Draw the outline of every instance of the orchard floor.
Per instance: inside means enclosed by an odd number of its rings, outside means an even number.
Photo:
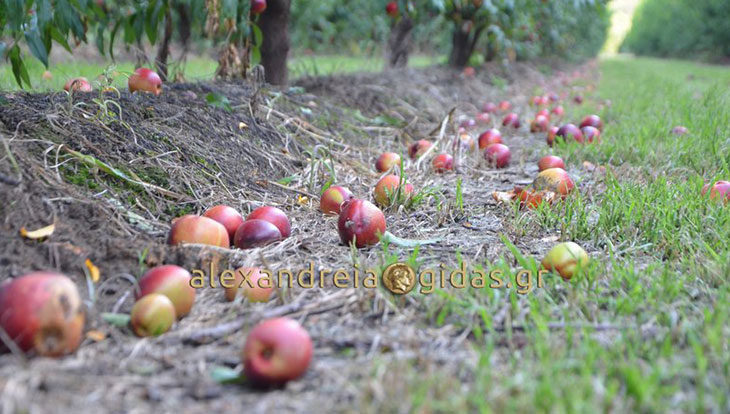
[[[677,412],[681,411],[728,412],[730,381],[730,209],[699,196],[704,181],[730,178],[730,69],[688,63],[622,58],[557,69],[522,64],[479,68],[475,79],[441,68],[301,79],[285,92],[251,86],[211,83],[167,85],[161,97],[146,96],[81,94],[70,100],[63,94],[0,93],[0,174],[7,179],[0,183],[0,280],[40,269],[55,269],[74,278],[88,304],[86,338],[77,353],[56,360],[8,353],[0,355],[0,412],[179,413],[246,412]],[[128,328],[111,325],[100,316],[106,312],[129,313],[133,300],[131,282],[152,266],[170,262],[189,268],[234,268],[243,265],[298,271],[313,262],[315,269],[381,268],[396,261],[410,261],[421,269],[456,266],[498,268],[513,276],[519,269],[534,269],[547,251],[562,239],[579,242],[594,260],[581,276],[569,281],[546,275],[543,286],[521,295],[517,286],[481,289],[444,287],[396,298],[383,288],[335,288],[331,274],[312,288],[280,289],[270,304],[226,303],[221,288],[199,288],[193,312],[160,338],[137,339]],[[474,116],[485,101],[510,100],[523,122],[518,131],[501,127],[501,115],[473,132],[498,125],[513,155],[509,167],[497,171],[486,166],[479,153],[458,153],[456,173],[434,174],[429,156],[420,163],[405,162],[405,175],[419,192],[416,204],[385,210],[388,230],[403,240],[354,251],[339,242],[335,219],[318,211],[319,189],[331,182],[348,187],[359,197],[369,198],[378,179],[373,160],[386,149],[405,155],[408,142],[425,137],[449,153],[459,115]],[[240,369],[240,352],[249,329],[264,318],[284,315],[300,320],[314,341],[314,360],[305,376],[279,389],[259,390],[243,382],[222,382],[223,375]],[[216,204],[229,204],[244,213],[264,204],[284,208],[292,223],[292,236],[281,243],[246,251],[192,245],[171,247],[165,243],[171,219],[186,213],[199,213]],[[538,110],[527,105],[531,95],[550,92],[562,94],[567,119],[577,124],[586,114],[599,113],[606,125],[600,144],[561,144],[550,150],[542,133],[529,133],[529,121]],[[536,160],[549,152],[563,157],[578,189],[564,201],[532,211],[496,202],[491,193],[531,183],[537,173]],[[19,228],[35,229],[55,222],[55,232],[43,242],[22,239]],[[86,258],[100,268],[99,282],[86,283]],[[680,138],[668,132],[680,123],[691,133]],[[437,243],[413,247],[414,240],[438,239]],[[572,101],[575,94],[586,98],[581,106]]]

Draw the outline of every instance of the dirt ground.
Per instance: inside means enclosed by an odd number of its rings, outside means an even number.
[[[88,305],[86,330],[104,333],[104,339],[88,337],[76,353],[56,360],[11,354],[0,355],[0,412],[176,413],[249,412],[402,412],[410,410],[406,375],[439,375],[445,388],[470,381],[469,368],[476,364],[469,329],[458,328],[451,316],[437,321],[440,296],[417,294],[396,298],[383,289],[336,289],[328,278],[325,287],[282,289],[269,304],[225,303],[221,289],[199,289],[192,313],[166,334],[154,339],[137,339],[128,328],[113,326],[100,318],[103,312],[129,312],[133,303],[132,283],[148,267],[170,262],[191,269],[216,265],[220,269],[254,264],[272,269],[300,269],[312,261],[316,268],[380,267],[397,257],[405,261],[415,249],[396,245],[371,247],[354,252],[339,242],[335,218],[323,216],[318,209],[318,192],[329,179],[368,199],[378,178],[372,163],[384,149],[404,153],[407,144],[416,139],[438,140],[440,124],[452,108],[456,109],[439,144],[449,150],[458,116],[474,116],[483,102],[508,99],[523,116],[522,128],[514,132],[502,127],[513,161],[503,170],[488,169],[478,153],[460,155],[456,173],[433,174],[429,158],[419,165],[409,162],[406,169],[409,182],[431,194],[416,209],[392,208],[386,211],[388,230],[401,238],[441,240],[418,250],[421,266],[456,265],[459,254],[469,263],[490,263],[511,255],[499,237],[502,233],[524,253],[541,257],[557,238],[518,225],[515,210],[494,201],[490,193],[533,181],[545,134],[530,134],[527,119],[536,111],[526,103],[535,92],[583,93],[591,100],[590,65],[543,74],[532,66],[517,64],[508,69],[496,66],[481,69],[475,79],[443,68],[303,79],[286,91],[218,83],[166,85],[161,97],[82,93],[70,99],[64,94],[0,93],[0,174],[11,179],[0,183],[0,281],[40,269],[55,269],[75,279]],[[217,367],[240,368],[240,354],[248,329],[261,320],[278,314],[298,319],[310,333],[315,347],[313,363],[305,376],[281,389],[261,391],[244,384],[220,384],[210,373]],[[292,223],[292,236],[280,243],[246,251],[189,246],[171,247],[165,243],[171,219],[186,213],[197,213],[222,202],[247,213],[262,204],[284,208]],[[55,222],[56,230],[45,242],[20,238],[19,228],[35,229]],[[91,297],[84,271],[87,258],[99,267],[102,276]],[[584,170],[568,171],[595,192],[597,178]],[[494,317],[495,325],[520,322],[506,310]],[[463,211],[456,204],[456,178],[462,179]],[[521,341],[517,331],[499,351],[506,352]],[[208,104],[207,95],[218,97],[219,107]],[[104,166],[116,167],[117,177]]]

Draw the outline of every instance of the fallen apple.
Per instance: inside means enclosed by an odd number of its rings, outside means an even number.
[[[580,124],[580,128],[585,128],[583,127],[590,126],[596,128],[599,130],[603,130],[603,123],[599,116],[595,115],[589,115],[584,118]]]
[[[702,189],[702,195],[705,196],[709,192],[709,196],[711,200],[723,200],[726,205],[730,200],[730,182],[728,181],[721,180],[716,182],[710,187],[709,183],[704,185]]]
[[[292,319],[282,317],[263,321],[255,326],[248,334],[242,353],[242,359],[245,377],[255,385],[264,386],[280,386],[303,375],[311,363],[312,355],[312,342],[308,333],[299,323]]]
[[[235,246],[241,249],[248,249],[256,247],[261,247],[280,240],[284,238],[278,228],[270,222],[262,219],[246,219],[237,230],[234,239]]]
[[[510,160],[511,156],[510,148],[505,145],[496,143],[498,144],[491,144],[485,149],[484,156],[490,166],[498,168],[503,168],[507,166]]]
[[[689,132],[688,128],[687,128],[683,126],[676,126],[671,130],[672,134],[679,135],[684,135],[688,133]]]
[[[237,296],[241,295],[251,302],[268,302],[274,290],[273,281],[269,277],[258,268],[254,267],[240,267],[234,273],[234,279],[230,287],[225,287],[225,299],[230,302],[234,301]]]
[[[565,242],[557,245],[549,251],[541,263],[542,267],[550,271],[555,271],[562,277],[567,280],[571,279],[576,273],[579,268],[583,268],[588,265],[590,259],[584,249],[574,242]]]
[[[466,133],[462,133],[458,135],[458,137],[454,139],[452,146],[452,150],[455,152],[461,151],[468,152],[473,151],[476,147],[475,140],[470,134]]]
[[[468,66],[464,68],[462,72],[464,76],[468,78],[472,78],[476,75],[476,71],[474,67]]]
[[[87,78],[83,77],[72,78],[72,79],[68,80],[64,86],[64,90],[68,92],[76,91],[85,92],[91,92],[93,89]]]
[[[359,248],[377,244],[381,235],[385,233],[386,229],[385,217],[380,209],[368,201],[359,199],[354,199],[344,204],[338,220],[338,230],[342,243],[347,245],[354,242],[356,247]]]
[[[499,143],[499,144],[503,143],[501,134],[499,130],[495,128],[493,128],[481,134],[478,139],[478,144],[480,149],[484,149],[490,145]]]
[[[443,173],[447,171],[451,171],[453,168],[453,161],[454,161],[452,156],[448,154],[442,153],[435,157],[432,162],[433,166],[435,172],[439,173]]]
[[[375,167],[378,172],[384,172],[389,171],[394,168],[398,168],[401,163],[401,157],[397,153],[391,152],[383,152],[379,157],[376,162]]]
[[[175,308],[172,302],[167,296],[157,293],[152,293],[142,297],[132,307],[130,324],[135,334],[140,337],[158,336],[168,331],[172,326],[176,318]]]
[[[468,118],[470,119],[465,119],[460,122],[459,126],[465,129],[470,129],[475,127],[476,125],[477,124],[475,119]]]
[[[538,115],[531,123],[530,127],[530,131],[534,133],[535,132],[547,132],[549,125],[549,119],[542,115]]]
[[[531,185],[534,189],[539,191],[544,190],[551,191],[560,194],[563,198],[572,191],[574,187],[574,183],[566,171],[561,168],[549,168],[540,172]]]
[[[577,104],[582,104],[583,102],[583,97],[580,95],[576,95],[575,97],[574,95],[573,101]]]
[[[562,118],[564,114],[564,109],[562,106],[558,105],[551,110],[551,114],[552,114],[559,118]]]
[[[151,69],[140,67],[134,71],[134,73],[128,78],[128,87],[131,94],[137,91],[152,93],[157,96],[162,93],[162,81],[158,74]]]
[[[221,223],[227,230],[229,237],[229,241],[232,240],[238,227],[244,222],[243,218],[239,212],[230,206],[222,205],[217,205],[207,210],[203,215],[203,217],[207,217]]]
[[[559,136],[565,140],[572,139],[580,143],[584,143],[584,138],[579,128],[573,124],[569,123],[560,127],[556,133],[556,141]]]
[[[275,225],[283,238],[288,238],[291,233],[291,228],[289,220],[286,214],[281,209],[271,206],[264,206],[256,209],[247,216],[246,220],[259,219],[267,221]]]
[[[485,103],[482,108],[484,113],[494,113],[496,112],[498,108],[497,105],[492,102],[487,102],[489,103]]]
[[[192,215],[185,215],[174,221],[169,234],[168,241],[169,245],[176,245],[182,243],[203,244],[227,248],[231,245],[227,229],[220,223],[210,218]]]
[[[596,142],[600,141],[600,137],[601,133],[599,129],[595,127],[591,126],[586,126],[581,129],[581,133],[582,133],[586,142],[591,143],[595,140]]]
[[[538,165],[539,171],[543,171],[547,169],[554,168],[559,168],[564,169],[565,167],[564,161],[560,157],[552,155],[548,155],[543,157],[538,161]]]
[[[415,159],[419,157],[425,153],[432,145],[431,141],[423,140],[419,140],[410,145],[409,150],[409,156],[411,159]]]
[[[539,116],[543,116],[548,119],[549,122],[550,118],[550,112],[546,109],[540,109],[536,114],[536,118]]]
[[[509,113],[503,118],[502,125],[505,126],[510,126],[516,129],[520,128],[520,121],[519,116],[515,113]]]
[[[192,308],[196,294],[196,290],[191,284],[191,274],[185,269],[179,266],[173,265],[160,265],[149,270],[139,279],[139,288],[135,296],[137,300],[152,293],[156,293],[164,295],[170,299],[174,306],[177,317],[182,317],[188,314]]]
[[[510,102],[506,101],[501,101],[498,106],[498,109],[503,112],[506,112],[510,110],[512,106],[511,106]]]
[[[391,174],[383,177],[379,180],[374,189],[374,198],[377,204],[381,206],[388,206],[397,201],[398,189],[400,188],[401,178],[398,176]],[[412,195],[413,191],[413,186],[407,183],[403,187],[402,192],[404,197],[408,197]]]
[[[350,191],[350,190],[341,186],[331,186],[323,193],[320,199],[320,209],[324,214],[333,215],[339,215],[340,211],[340,207],[342,203],[355,197]]]
[[[559,101],[559,95],[553,92],[548,95],[548,98],[549,102],[554,103]]]
[[[478,124],[485,125],[489,124],[491,120],[491,115],[487,112],[481,112],[483,113],[479,113],[476,117],[476,121]]]
[[[552,126],[548,128],[548,134],[546,140],[548,145],[551,147],[553,146],[557,133],[559,130],[559,128],[555,126]]]
[[[266,10],[267,6],[267,1],[265,0],[251,0],[251,13],[255,15],[261,14],[262,13]]]

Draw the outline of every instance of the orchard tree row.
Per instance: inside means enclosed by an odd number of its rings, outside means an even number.
[[[607,0],[361,0],[343,1],[239,0],[44,0],[0,0],[0,51],[3,61],[10,61],[17,84],[31,86],[24,58],[26,50],[48,67],[50,50],[55,44],[70,51],[81,43],[94,43],[102,54],[114,59],[114,53],[120,42],[136,51],[139,65],[152,61],[163,79],[167,79],[171,42],[176,41],[182,45],[182,60],[192,40],[203,39],[219,47],[217,76],[228,78],[245,78],[253,66],[262,64],[267,82],[281,85],[287,82],[287,60],[291,34],[297,47],[309,48],[315,44],[330,44],[333,50],[342,50],[343,43],[355,39],[386,39],[387,64],[392,67],[406,66],[411,51],[420,45],[449,44],[449,65],[456,67],[464,67],[476,56],[488,61],[499,57],[513,60],[548,55],[577,58],[595,55],[603,43],[608,25]],[[150,60],[144,49],[148,43],[156,48],[155,56]]]

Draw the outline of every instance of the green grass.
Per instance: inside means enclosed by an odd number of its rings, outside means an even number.
[[[730,411],[730,208],[700,196],[702,184],[719,179],[730,179],[730,69],[677,61],[617,58],[600,62],[601,80],[593,98],[609,99],[612,104],[600,113],[606,124],[602,142],[596,146],[559,145],[554,152],[578,165],[584,160],[612,167],[616,173],[607,175],[602,188],[594,187],[589,197],[585,188],[560,206],[516,213],[515,221],[532,234],[557,235],[588,247],[594,259],[582,275],[567,282],[548,276],[544,288],[520,296],[514,289],[446,290],[423,298],[430,319],[437,325],[449,323],[472,331],[478,364],[465,376],[473,379],[465,384],[444,368],[425,376],[416,368],[403,368],[398,375],[407,378],[405,387],[415,394],[411,403],[420,410],[503,412],[726,412]],[[489,268],[532,267],[531,259],[516,251],[494,264],[484,264]],[[442,383],[460,384],[447,396],[431,392],[435,376]],[[510,325],[505,332],[493,325],[493,316],[507,311]],[[692,132],[680,138],[669,133],[674,125],[685,125]],[[596,111],[596,100],[578,109],[586,113]]]

